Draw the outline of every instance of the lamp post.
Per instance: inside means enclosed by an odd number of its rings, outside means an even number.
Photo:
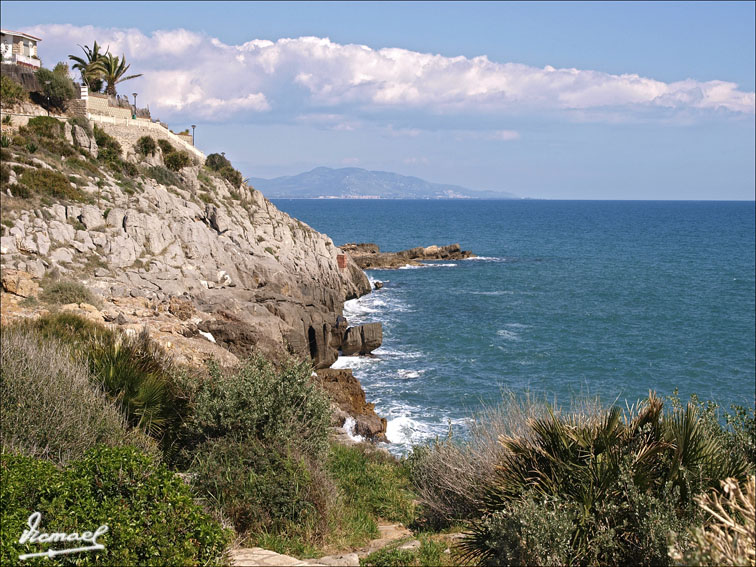
[[[133,94],[132,92],[134,99],[134,119],[136,119],[137,111],[137,106],[136,102],[137,98],[137,94],[135,91]]]
[[[192,130],[192,141],[193,147],[195,144],[195,130],[196,126],[194,123],[192,126],[191,124]]]
[[[48,80],[43,82],[46,86],[45,93],[46,91],[47,103],[47,116],[50,116],[50,86],[51,82],[52,81]]]

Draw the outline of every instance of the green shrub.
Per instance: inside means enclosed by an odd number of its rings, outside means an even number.
[[[172,144],[168,141],[162,138],[161,138],[156,141],[161,150],[164,155],[175,152],[176,151]]]
[[[222,177],[231,183],[234,187],[238,187],[242,183],[243,179],[241,173],[232,167],[225,167],[218,171]]]
[[[528,421],[528,435],[500,437],[503,450],[494,479],[486,488],[484,518],[472,522],[464,546],[471,556],[495,563],[513,561],[510,553],[519,554],[510,541],[529,521],[522,516],[530,499],[534,505],[555,506],[569,515],[556,514],[553,526],[540,526],[544,542],[565,526],[570,514],[577,514],[571,521],[568,555],[579,564],[668,564],[665,541],[668,531],[690,522],[694,511],[691,498],[728,477],[745,478],[748,463],[743,458],[725,451],[708,429],[695,404],[674,408],[665,415],[662,400],[652,394],[625,417],[618,408],[587,415],[559,416],[553,414]],[[536,546],[526,541],[522,545],[535,554]],[[545,556],[536,559],[540,563],[552,560]]]
[[[43,338],[61,341],[74,349],[78,358],[88,363],[92,383],[99,389],[103,390],[122,412],[127,423],[159,438],[170,428],[174,427],[186,410],[181,387],[172,361],[165,351],[144,332],[133,337],[129,337],[71,313],[54,313],[15,326],[33,331]],[[76,285],[71,292],[67,284],[55,298],[61,302],[80,297],[83,288]],[[55,285],[46,286],[45,292]],[[70,282],[55,282],[66,284]]]
[[[54,72],[44,68],[41,68],[36,71],[36,75],[38,82],[42,89],[41,94],[45,100],[49,100],[50,105],[59,109],[62,109],[66,101],[75,98],[76,94],[74,85],[70,78],[63,74]],[[45,84],[48,80],[51,84]]]
[[[55,305],[63,305],[73,303],[87,303],[93,305],[99,305],[101,302],[94,294],[81,283],[74,281],[62,280],[48,283],[40,295],[40,299],[48,303]]]
[[[112,150],[112,154],[118,157],[120,157],[122,153],[122,149],[120,143],[114,138],[108,134],[101,128],[95,124],[93,130],[96,142],[97,142],[99,153],[100,153],[104,150]]]
[[[172,152],[164,154],[164,163],[167,168],[172,171],[177,171],[192,164],[191,159],[187,153],[182,151]]]
[[[142,136],[137,140],[136,144],[136,148],[138,152],[145,156],[154,155],[156,151],[157,147],[155,140],[150,136]]]
[[[2,472],[2,487],[0,494],[3,534],[14,534],[2,539],[0,559],[4,565],[17,564],[19,554],[46,551],[45,544],[17,544],[31,511],[39,511],[42,516],[41,527],[60,532],[81,532],[105,525],[110,529],[97,540],[105,546],[102,551],[62,556],[56,560],[63,563],[81,565],[202,565],[218,563],[229,538],[229,534],[194,502],[189,488],[164,466],[133,448],[111,448],[97,447],[79,460],[71,462],[62,470],[56,469],[48,463],[17,455],[3,454],[0,461]]]
[[[2,101],[3,106],[11,106],[26,101],[28,97],[26,90],[18,83],[6,75],[2,75],[0,78],[0,101]]]
[[[0,183],[4,184],[9,183],[11,170],[9,166],[3,163],[4,164],[0,164]]]
[[[36,143],[30,141],[28,142],[27,142],[25,147],[28,152],[32,154],[37,152],[38,147]]]
[[[85,202],[90,200],[90,197],[83,191],[71,185],[71,184],[65,175],[57,171],[45,169],[26,169],[19,178],[19,183],[27,187],[31,192],[46,195],[60,199],[67,199],[73,201]]]
[[[292,445],[306,456],[316,459],[323,457],[328,446],[328,430],[330,419],[330,403],[323,391],[310,381],[311,367],[308,363],[285,359],[278,369],[261,355],[255,355],[232,371],[224,370],[215,365],[210,366],[210,377],[196,386],[192,401],[193,413],[184,424],[182,444],[188,449],[210,439],[215,439],[233,434],[239,439],[256,439],[270,445]]]
[[[63,124],[57,119],[53,117],[43,116],[37,116],[29,120],[26,129],[37,136],[47,138],[53,138],[62,137],[63,133]]]
[[[172,186],[181,187],[181,180],[175,173],[162,166],[151,166],[144,170],[145,174],[155,180],[159,183],[166,186]]]
[[[225,167],[232,167],[231,163],[226,157],[222,155],[217,153],[213,153],[208,155],[204,164],[209,168],[215,171],[218,171]]]
[[[231,435],[204,443],[198,451],[192,471],[197,473],[195,484],[201,495],[208,497],[233,523],[238,533],[253,532],[294,532],[313,531],[322,535],[325,528],[330,498],[329,484],[325,476],[317,470],[314,464],[295,450],[284,446],[267,445],[256,439],[250,438],[239,440]]]
[[[72,125],[78,126],[84,130],[91,137],[93,134],[92,126],[90,122],[87,118],[80,116],[76,116],[68,119],[68,123]]]
[[[118,409],[103,393],[93,386],[86,362],[74,357],[68,345],[27,325],[4,328],[1,337],[0,364],[0,426],[3,448],[61,463],[78,458],[97,444],[118,445],[135,444],[151,452],[156,452],[155,443],[139,432],[130,430]]]
[[[11,192],[11,194],[19,198],[26,199],[30,198],[33,194],[26,186],[17,184],[12,184],[7,187]]]
[[[207,156],[205,163],[206,166],[212,170],[217,172],[225,179],[231,183],[235,188],[242,184],[243,179],[241,173],[236,170],[225,156],[215,153]]]
[[[11,139],[3,133],[0,137],[0,147],[5,148],[9,148],[11,144]]]

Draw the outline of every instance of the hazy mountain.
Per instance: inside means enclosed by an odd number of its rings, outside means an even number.
[[[390,172],[370,171],[359,168],[347,168],[335,169],[324,167],[319,167],[310,171],[296,175],[279,177],[272,179],[252,178],[248,181],[268,198],[371,198],[398,199],[509,199],[518,197],[509,193],[490,191],[478,191],[454,185],[438,184],[429,182],[416,177],[405,176]]]

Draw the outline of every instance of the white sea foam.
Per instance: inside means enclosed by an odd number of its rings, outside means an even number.
[[[351,416],[346,418],[344,423],[342,427],[345,432],[350,439],[357,442],[361,442],[366,441],[364,437],[356,433],[356,420]]]
[[[334,369],[349,369],[358,370],[373,365],[378,362],[378,359],[372,357],[362,356],[339,356],[338,358],[331,367]]]
[[[415,444],[431,437],[431,433],[427,424],[419,422],[407,416],[401,416],[389,420],[387,423],[386,437],[391,443],[400,444]]]
[[[508,261],[506,258],[500,257],[474,256],[476,257],[467,258],[463,261],[475,261],[496,262],[504,262]]]
[[[416,370],[402,369],[398,369],[397,374],[399,378],[406,379],[413,379],[418,378],[425,373],[426,369]]]
[[[513,331],[511,331],[506,329],[502,329],[497,331],[497,336],[501,337],[507,340],[520,340],[520,338],[518,334]]]

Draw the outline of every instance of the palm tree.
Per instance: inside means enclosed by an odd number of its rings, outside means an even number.
[[[92,49],[87,46],[79,46],[84,52],[85,58],[69,55],[69,59],[74,61],[72,68],[80,71],[83,83],[87,85],[90,91],[95,92],[99,92],[102,88],[103,83],[102,76],[102,72],[98,69],[98,64],[104,56],[100,51],[101,46],[95,41]]]
[[[124,54],[120,58],[107,52],[96,64],[96,69],[102,73],[102,78],[108,83],[105,92],[109,95],[114,96],[117,94],[116,89],[116,85],[124,81],[142,76],[142,74],[124,76],[130,65],[126,64]]]

